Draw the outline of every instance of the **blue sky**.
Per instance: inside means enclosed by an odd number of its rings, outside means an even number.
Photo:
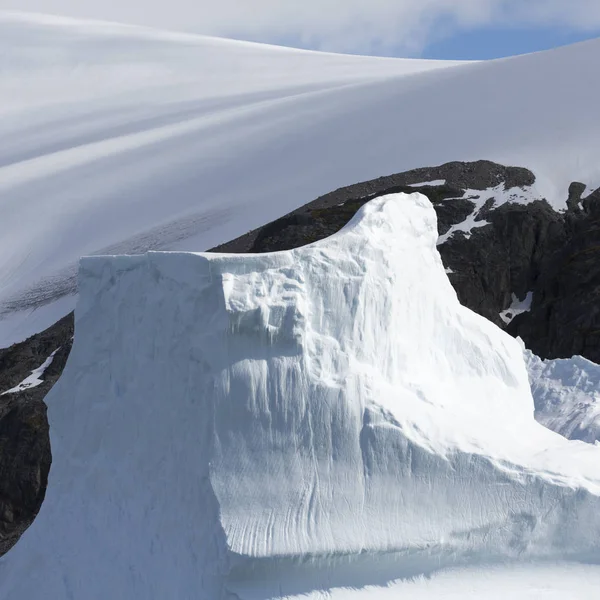
[[[76,17],[107,20],[161,28],[340,52],[449,59],[486,59],[546,49],[594,37],[600,37],[600,0],[158,0],[0,0],[0,9],[41,12]]]
[[[443,59],[489,59],[549,49],[559,46],[600,37],[600,29],[589,31],[566,31],[562,28],[556,27],[518,27],[512,28],[488,26],[458,33],[439,41],[434,41],[426,46],[421,54],[424,58]]]

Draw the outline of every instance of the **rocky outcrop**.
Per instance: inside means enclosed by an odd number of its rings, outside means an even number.
[[[508,328],[509,333],[521,336],[534,353],[544,358],[566,358],[575,355],[581,355],[600,364],[600,189],[561,216],[562,232],[562,243],[548,250],[544,259],[543,268],[536,283],[531,311],[515,318]]]
[[[73,333],[73,317],[69,315],[44,332],[36,335],[24,342],[0,351],[0,393],[15,387],[44,362],[54,351],[58,349],[51,364],[44,373],[43,383],[37,387],[16,393],[0,395],[0,556],[8,551],[16,542],[38,513],[45,495],[51,457],[48,423],[44,398],[61,374],[70,351]]]
[[[448,238],[438,247],[451,281],[463,304],[524,339],[528,347],[543,358],[560,358],[578,354],[600,364],[600,190],[586,196],[585,185],[574,181],[570,188],[565,212],[557,212],[542,198],[536,198],[527,191],[536,179],[527,169],[498,165],[485,160],[472,163],[451,163],[434,168],[419,169],[345,187],[325,195],[281,218],[212,250],[237,253],[285,250],[322,239],[340,230],[366,202],[378,196],[398,192],[421,192],[427,195],[437,211],[439,234]],[[42,333],[0,352],[0,392],[14,387],[44,362],[51,353],[60,348],[47,371],[43,385],[15,394],[0,396],[0,555],[11,547],[37,514],[44,495],[51,458],[44,397],[61,373],[71,347],[74,321],[71,314]],[[530,293],[533,299],[528,311],[503,321],[500,315],[516,299],[524,299]],[[470,219],[474,227],[450,231]]]

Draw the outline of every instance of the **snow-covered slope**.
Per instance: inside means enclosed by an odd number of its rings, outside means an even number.
[[[220,599],[233,592],[243,600],[315,593],[324,589],[376,585],[454,565],[474,565],[501,560],[600,560],[600,447],[569,440],[537,424],[521,344],[458,302],[436,248],[436,214],[424,195],[385,196],[365,205],[341,233],[313,245],[285,252],[256,255],[152,253],[135,257],[95,257],[82,261],[75,341],[66,369],[47,399],[54,457],[46,499],[39,516],[14,549],[0,563],[0,596],[6,600],[135,598]]]
[[[594,186],[600,185],[600,129],[596,105],[600,84],[597,74],[600,41],[501,61],[463,64],[329,55],[200,37],[175,35],[118,26],[5,14],[0,17],[0,190],[0,304],[3,309],[28,309],[0,322],[0,346],[43,328],[72,307],[72,297],[30,315],[30,310],[74,290],[75,265],[80,255],[165,249],[206,249],[265,223],[333,188],[382,175],[451,160],[488,159],[532,168],[539,177],[536,190],[558,206],[566,199],[567,185],[575,178]]]
[[[568,359],[547,360],[543,361],[528,351],[524,351],[536,410],[536,419],[550,429],[570,439],[582,440],[589,443],[600,442],[600,366],[579,356]]]

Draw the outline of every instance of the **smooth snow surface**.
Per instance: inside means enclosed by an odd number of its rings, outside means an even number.
[[[28,377],[15,387],[3,392],[1,395],[16,393],[23,391],[27,389],[34,388],[44,383],[43,376],[46,370],[52,363],[55,355],[58,351],[58,348],[46,359],[42,365],[33,371]]]
[[[570,439],[581,440],[590,443],[600,442],[600,366],[582,357],[578,356],[568,359],[547,360],[543,361],[528,351],[524,351],[536,410],[536,419],[545,426]]]
[[[201,37],[167,34],[143,29],[4,13],[0,17],[0,291],[0,313],[22,311],[0,324],[0,345],[8,344],[51,324],[56,310],[31,314],[31,310],[75,290],[76,263],[81,255],[95,254],[142,253],[149,249],[204,250],[261,225],[337,187],[416,167],[431,166],[451,160],[487,159],[532,168],[539,177],[534,192],[563,207],[569,183],[576,179],[596,188],[600,183],[600,122],[597,117],[599,41],[511,59],[467,64],[331,55]]]
[[[48,397],[53,460],[47,496],[39,516],[14,549],[0,563],[0,596],[3,600],[145,598],[264,600],[385,584],[451,567],[534,560],[596,561],[600,559],[600,447],[567,440],[537,423],[521,344],[488,321],[460,305],[436,250],[437,230],[435,211],[425,196],[400,194],[377,199],[364,206],[341,232],[319,243],[285,252],[256,255],[153,253],[135,257],[97,257],[82,260],[75,342],[64,373]]]
[[[443,572],[431,578],[419,578],[409,581],[394,582],[384,587],[369,587],[361,589],[336,589],[330,595],[325,596],[328,600],[591,600],[597,597],[600,586],[600,570],[595,567],[563,564],[512,566],[477,569],[466,569]],[[286,596],[290,600],[321,600],[325,597],[319,593],[300,596]]]

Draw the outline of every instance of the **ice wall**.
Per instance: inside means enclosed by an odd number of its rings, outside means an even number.
[[[152,253],[137,257],[90,258],[82,261],[74,348],[64,374],[48,398],[54,459],[47,496],[39,517],[14,550],[0,562],[0,597],[7,600],[69,598],[220,599],[235,591],[238,598],[269,598],[335,585],[365,585],[374,577],[389,579],[457,563],[530,558],[600,559],[600,447],[569,441],[537,424],[521,346],[504,332],[459,304],[436,251],[437,229],[434,209],[423,195],[381,197],[366,205],[341,233],[313,245],[286,252],[258,255]]]

